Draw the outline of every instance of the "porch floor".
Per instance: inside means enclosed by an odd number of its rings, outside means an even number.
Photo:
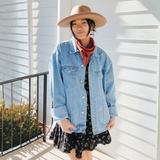
[[[69,155],[66,153],[64,153],[59,150],[55,147],[53,147],[53,145],[52,140],[49,140],[49,136],[46,137],[46,142],[43,142],[43,138],[41,138],[25,146],[7,154],[0,158],[2,160],[70,160]],[[92,151],[93,159],[94,160],[115,160],[115,159],[107,155],[102,152],[96,149]]]

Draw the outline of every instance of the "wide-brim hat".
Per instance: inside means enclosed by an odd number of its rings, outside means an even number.
[[[85,18],[93,20],[95,23],[95,28],[101,27],[105,25],[107,22],[106,18],[100,14],[95,12],[92,12],[90,8],[88,6],[84,5],[77,5],[73,7],[71,12],[70,16],[64,18],[58,22],[58,26],[67,28],[70,27],[70,23],[73,19],[74,20],[82,18]]]

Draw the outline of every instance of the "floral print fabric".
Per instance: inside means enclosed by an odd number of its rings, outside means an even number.
[[[71,151],[74,147],[75,149],[75,157],[79,159],[82,158],[82,152],[85,150],[93,151],[98,144],[100,143],[104,145],[107,144],[111,143],[111,136],[109,130],[106,130],[105,132],[95,135],[93,135],[92,130],[91,116],[90,109],[89,89],[88,75],[88,72],[89,62],[86,66],[85,79],[84,87],[85,87],[87,94],[87,116],[86,129],[85,133],[79,133],[73,132],[70,134],[62,131],[62,129],[61,127],[57,122],[53,130],[50,135],[50,139],[54,140],[53,141],[53,146],[55,146],[63,152],[67,153],[71,153]]]

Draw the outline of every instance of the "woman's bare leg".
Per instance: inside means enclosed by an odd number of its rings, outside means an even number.
[[[82,158],[80,159],[76,158],[75,155],[75,149],[72,149],[70,154],[69,152],[69,156],[71,160],[87,160],[85,153],[85,151],[82,151]]]
[[[89,151],[85,150],[85,153],[87,160],[92,160],[92,151]]]

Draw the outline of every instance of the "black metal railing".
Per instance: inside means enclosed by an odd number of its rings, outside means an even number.
[[[1,140],[1,152],[0,157],[12,151],[20,148],[42,137],[43,137],[43,141],[46,142],[46,136],[50,130],[52,126],[53,122],[53,117],[52,120],[51,125],[47,133],[46,132],[46,114],[47,96],[47,74],[49,74],[49,72],[41,72],[43,73],[34,74],[26,76],[13,79],[1,82],[0,81],[0,86],[2,86],[2,97],[4,100],[4,84],[12,83],[11,84],[11,104],[13,104],[13,82],[20,81],[20,80],[29,79],[29,112],[28,110],[29,116],[29,122],[28,126],[29,134],[29,142],[27,142],[24,144],[21,143],[21,138],[22,140],[21,133],[21,124],[20,127],[20,146],[15,148],[14,146],[13,148],[13,118],[11,113],[11,144],[10,149],[4,152],[3,147],[4,147],[3,140],[3,131],[4,133],[3,126],[3,113],[1,119],[2,119],[1,126]],[[31,139],[30,134],[30,115],[31,97],[31,78],[32,78],[35,77],[37,78],[37,113],[37,136]],[[38,118],[39,100],[39,77],[42,76],[43,76],[44,80],[43,87],[43,131],[41,135],[38,135]],[[52,109],[53,107],[53,101],[52,103]]]

